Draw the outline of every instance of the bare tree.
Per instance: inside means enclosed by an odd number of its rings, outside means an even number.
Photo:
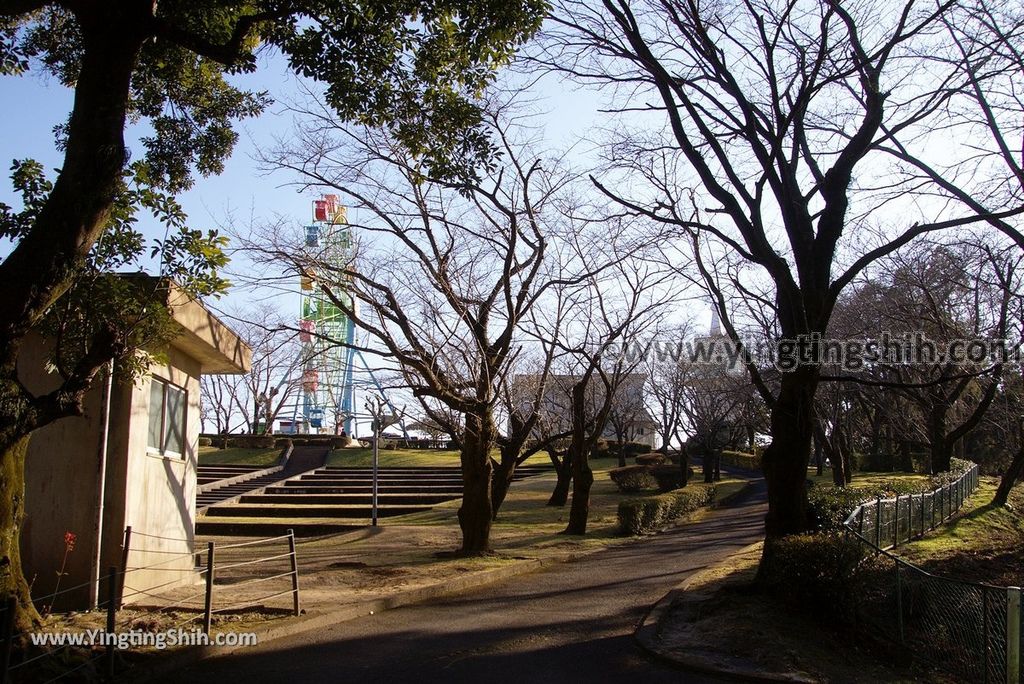
[[[296,402],[301,385],[302,350],[298,338],[298,328],[284,318],[278,310],[271,306],[260,306],[229,314],[233,327],[252,350],[251,370],[243,376],[228,376],[216,375],[204,376],[201,381],[202,401],[212,410],[218,432],[231,432],[238,426],[252,434],[271,432],[273,423],[285,407]]]
[[[273,228],[250,244],[265,263],[290,265],[292,272],[312,279],[331,302],[374,340],[363,352],[381,354],[397,367],[430,419],[445,425],[439,406],[461,416],[458,433],[464,495],[459,512],[463,555],[487,552],[493,515],[492,487],[494,464],[491,454],[501,435],[497,413],[503,388],[524,342],[523,321],[554,284],[584,283],[599,267],[577,261],[550,266],[559,259],[560,234],[583,243],[589,234],[586,228],[567,227],[554,202],[572,178],[557,159],[543,160],[529,154],[523,126],[512,122],[507,109],[490,116],[488,130],[503,153],[501,162],[480,170],[480,178],[454,182],[432,178],[411,153],[392,137],[374,129],[340,127],[327,111],[306,111],[294,143],[276,151],[267,162],[298,174],[301,184],[335,190],[349,207],[347,231],[353,236],[352,259],[343,264],[317,258],[316,250],[304,247],[300,237]]]
[[[927,232],[964,225],[984,216],[998,220],[1019,212],[1019,206],[994,215],[970,208],[952,216],[945,206],[914,206],[919,216],[908,226],[879,226],[871,212],[917,188],[870,160],[889,156],[879,148],[929,119],[928,80],[915,71],[923,63],[915,50],[933,39],[951,2],[926,6],[913,0],[883,9],[875,3],[808,0],[701,3],[689,0],[575,2],[557,2],[540,62],[582,81],[612,87],[630,96],[619,110],[637,112],[643,122],[663,122],[664,127],[627,132],[612,143],[607,155],[615,173],[597,185],[626,212],[687,239],[705,286],[715,297],[727,334],[743,343],[725,300],[731,290],[757,297],[769,308],[781,338],[815,350],[813,339],[824,334],[839,294],[865,267]],[[806,474],[814,425],[814,398],[822,373],[815,363],[800,363],[780,375],[772,388],[752,357],[746,367],[770,411],[771,443],[761,457],[770,499],[765,528],[769,539],[807,529]],[[611,179],[628,178],[617,187]]]
[[[565,534],[584,535],[588,524],[590,491],[594,478],[589,463],[590,452],[603,434],[623,383],[643,363],[641,358],[622,352],[653,327],[657,314],[673,297],[672,289],[666,287],[668,274],[634,256],[615,261],[616,268],[600,280],[595,278],[574,305],[575,320],[572,332],[558,342],[570,371],[562,380],[563,388],[568,389],[568,415],[569,435],[564,458],[572,477],[572,500]]]

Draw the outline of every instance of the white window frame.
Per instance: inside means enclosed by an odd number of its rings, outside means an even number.
[[[162,387],[161,417],[160,426],[160,443],[157,448],[149,444],[149,430],[152,413],[155,407],[150,403],[147,419],[147,453],[167,457],[184,458],[187,441],[188,406],[188,390],[165,379],[154,375],[151,379],[151,383]],[[182,435],[182,452],[173,451],[167,448],[168,437],[169,433],[167,429],[168,409],[168,400],[169,390],[180,392],[182,399],[181,431]],[[152,398],[152,386],[149,394]]]

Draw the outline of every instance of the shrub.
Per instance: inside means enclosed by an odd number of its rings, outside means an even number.
[[[666,492],[682,487],[683,483],[682,472],[680,466],[671,464],[665,464],[654,466],[650,469],[651,476],[656,480],[659,491]],[[692,477],[692,469],[689,469],[689,477]]]
[[[275,448],[284,449],[290,446],[293,446],[293,441],[289,438],[276,438],[274,445]]]
[[[655,466],[663,464],[666,460],[665,455],[658,453],[649,453],[635,456],[635,461],[637,464],[644,465]]]
[[[975,465],[973,462],[957,458],[952,458],[950,464],[950,470],[946,472],[938,473],[934,475],[930,478],[930,489],[936,489],[950,484],[958,479]]]
[[[636,535],[653,532],[679,517],[711,503],[714,499],[715,489],[713,484],[696,484],[691,487],[653,496],[634,498],[620,502],[618,509],[618,522],[620,531],[625,534]]]
[[[649,454],[652,450],[650,445],[644,443],[634,442],[627,442],[622,447],[626,455]]]
[[[629,493],[652,489],[657,486],[657,480],[651,475],[650,470],[647,466],[637,465],[633,465],[613,469],[609,471],[609,476],[617,486],[620,492]]]
[[[754,454],[726,450],[721,452],[721,458],[720,462],[722,466],[730,466],[738,468],[757,471],[761,471],[760,457]]]
[[[771,542],[770,561],[763,565],[761,576],[764,589],[785,601],[824,620],[849,622],[854,619],[861,591],[861,579],[859,567],[864,556],[864,546],[852,536],[837,532],[828,532],[788,536]]]
[[[208,447],[213,445],[213,440],[209,437],[200,437],[197,444],[201,447]]]
[[[824,486],[815,486],[808,489],[808,513],[812,526],[823,531],[841,531],[844,523],[856,506],[871,497],[867,490],[848,487]]]

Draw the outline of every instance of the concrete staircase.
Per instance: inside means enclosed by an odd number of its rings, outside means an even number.
[[[278,534],[291,527],[299,535],[325,534],[356,529],[370,524],[372,495],[372,469],[367,467],[324,467],[241,496],[233,504],[211,506],[197,525],[197,534]],[[378,479],[378,518],[391,518],[430,510],[434,505],[462,498],[462,479],[459,467],[381,467]],[[516,470],[515,480],[550,472],[547,466],[523,466]]]
[[[200,488],[197,494],[197,512],[201,515],[214,505],[232,503],[245,494],[262,492],[266,487],[317,468],[323,465],[329,450],[327,447],[294,447],[284,466],[268,468],[257,466],[199,466],[198,475]],[[224,481],[223,485],[215,487],[217,481]]]

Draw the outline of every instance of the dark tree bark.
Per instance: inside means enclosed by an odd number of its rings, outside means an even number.
[[[808,527],[806,500],[806,475],[810,454],[810,444],[815,422],[813,401],[818,379],[818,369],[812,366],[801,366],[792,372],[781,375],[779,395],[771,410],[771,427],[772,441],[762,454],[762,466],[768,486],[769,509],[765,522],[767,537],[776,538],[805,531]]]
[[[130,81],[144,40],[149,9],[142,3],[101,3],[78,15],[84,47],[67,134],[67,145],[61,171],[34,225],[0,265],[0,407],[0,532],[0,593],[16,596],[15,632],[25,631],[39,619],[28,598],[28,590],[21,568],[19,537],[24,507],[24,457],[31,432],[63,416],[79,415],[82,398],[96,369],[82,368],[82,376],[67,379],[62,397],[29,397],[17,380],[17,360],[26,335],[60,296],[67,292],[108,220],[126,158],[123,132],[125,124]],[[38,403],[61,404],[61,410],[47,410]],[[98,359],[97,368],[109,359]]]
[[[494,425],[490,415],[482,416],[467,414],[464,441],[460,453],[463,481],[463,499],[457,515],[462,533],[462,546],[459,552],[463,555],[480,555],[490,551],[489,536],[493,518],[491,493],[492,473],[493,468],[490,456],[490,450],[494,443],[495,433]]]
[[[548,506],[562,507],[567,503],[572,479],[572,464],[570,459],[567,454],[562,454],[560,457],[552,454],[551,459],[554,465],[556,476],[556,483],[551,495],[547,503]]]
[[[992,501],[993,505],[1002,506],[1006,504],[1011,490],[1024,474],[1024,443],[1015,454],[1010,464],[1001,479],[995,495]]]

